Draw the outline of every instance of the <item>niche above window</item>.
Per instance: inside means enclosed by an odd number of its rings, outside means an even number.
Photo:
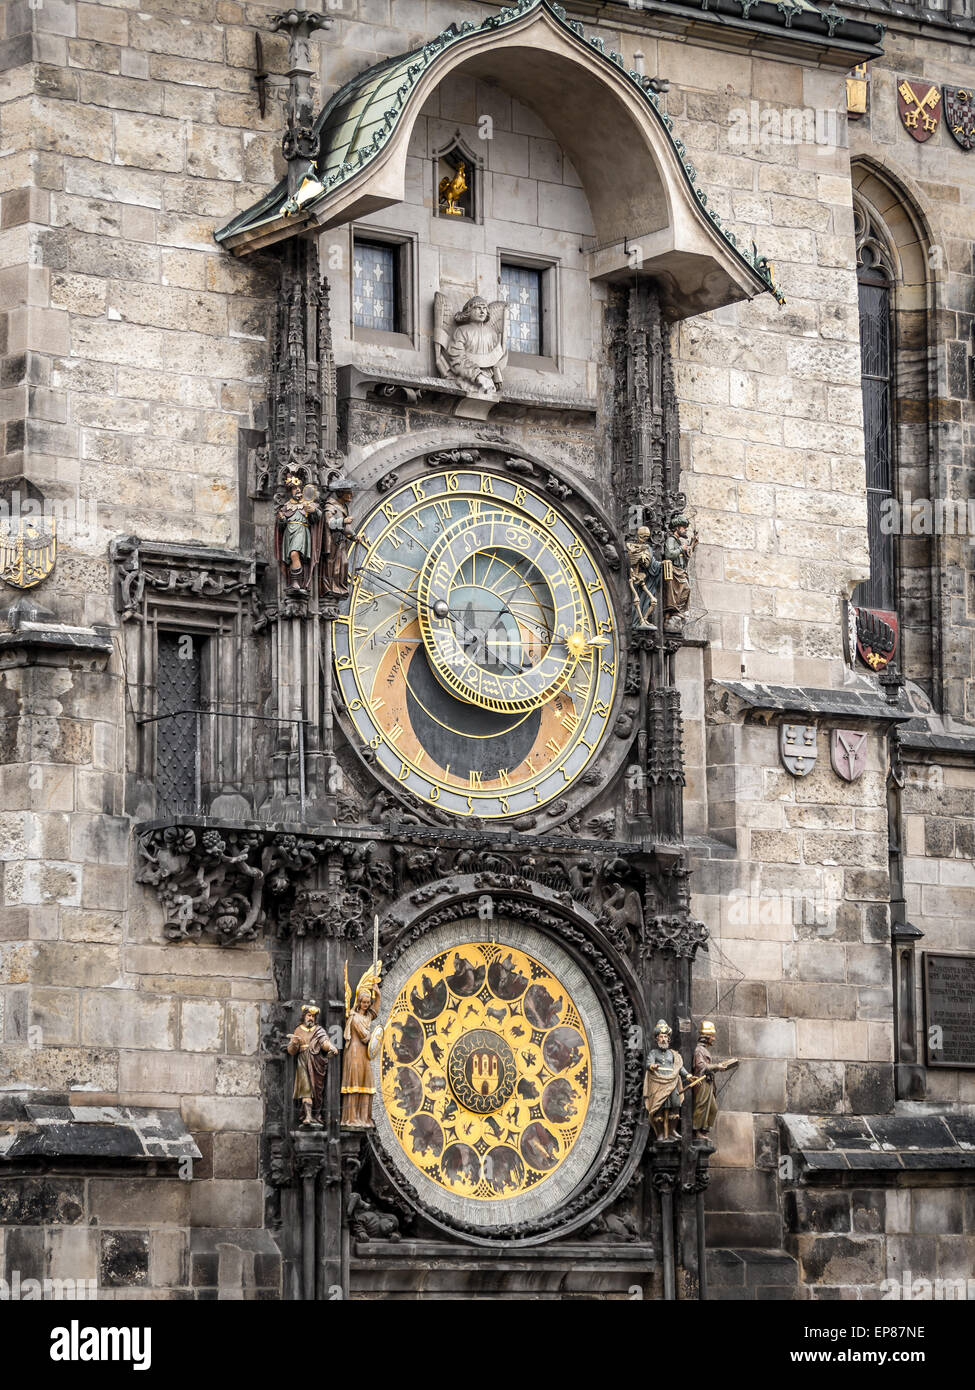
[[[481,161],[457,132],[449,144],[433,152],[434,204],[438,216],[454,222],[477,222],[481,220],[481,184],[482,168]]]

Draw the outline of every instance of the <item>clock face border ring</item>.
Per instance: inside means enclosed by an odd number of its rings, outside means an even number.
[[[451,649],[459,649],[454,622],[431,617],[438,598],[448,604],[465,561],[493,548],[500,554],[515,548],[504,539],[494,543],[495,522],[461,518],[436,539],[419,573],[417,588],[419,626],[434,672],[450,691],[476,704],[481,703],[480,692],[466,683],[458,669],[444,671],[444,664],[451,666]],[[547,649],[536,667],[515,673],[520,683],[539,686],[533,693],[518,697],[495,693],[492,703],[512,712],[532,710],[552,697],[568,680],[578,659],[567,645],[564,654],[552,650],[565,639],[558,634],[559,616],[567,630],[575,631],[584,619],[584,602],[571,558],[560,544],[542,536],[541,554],[525,555],[546,587],[553,612],[553,629]],[[505,530],[530,536],[541,532],[537,520],[525,513],[513,516]],[[468,538],[475,539],[474,547],[459,556],[454,553],[454,542]],[[568,601],[559,601],[554,593],[559,580],[569,593]],[[459,669],[469,663],[460,648]],[[495,677],[496,683],[503,686],[505,677]],[[556,570],[554,581],[550,571],[553,564]],[[479,542],[481,532],[486,538]],[[571,630],[567,620],[571,615]]]

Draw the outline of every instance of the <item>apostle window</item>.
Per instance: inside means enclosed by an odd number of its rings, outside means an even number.
[[[543,298],[545,271],[537,267],[502,261],[500,269],[500,298],[508,304],[508,352],[542,357],[546,350],[543,323]]]
[[[412,302],[415,279],[415,238],[399,233],[369,228],[368,234],[354,234],[351,274],[352,325],[356,339],[367,342],[371,340],[390,343],[392,335],[402,340],[393,346],[409,346],[415,318]]]
[[[352,293],[353,321],[356,327],[393,333],[401,330],[397,321],[397,249],[391,244],[361,240],[357,238],[354,243]]]

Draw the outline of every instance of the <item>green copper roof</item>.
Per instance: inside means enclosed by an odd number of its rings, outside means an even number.
[[[781,302],[767,263],[752,244],[751,252],[739,247],[735,235],[723,228],[720,217],[708,205],[707,195],[698,187],[696,170],[682,142],[673,135],[673,120],[660,110],[658,99],[646,76],[628,68],[622,55],[606,48],[602,36],[587,36],[583,25],[552,0],[521,0],[476,25],[469,21],[452,25],[413,51],[371,67],[338,91],[322,110],[314,126],[320,137],[320,149],[314,172],[324,191],[303,205],[301,214],[321,203],[376,158],[395,129],[419,78],[445,53],[464,43],[471,35],[504,28],[537,7],[544,7],[564,28],[591,46],[595,63],[611,63],[624,72],[663,129],[680,160],[685,177],[704,214],[737,257],[764,283],[766,288]],[[832,6],[825,12],[804,0],[699,0],[703,7],[723,10],[732,5],[747,20],[752,9],[784,15],[785,27],[828,29],[830,37],[845,21]],[[287,198],[287,181],[282,181],[274,190],[214,234],[218,242],[281,218]]]
[[[345,166],[352,165],[356,170],[378,149],[394,126],[417,77],[426,67],[429,60],[423,60],[426,47],[400,56],[368,70],[343,88],[323,110],[315,126],[321,133],[321,147],[316,167],[319,179],[327,186],[342,181],[349,171]],[[444,44],[436,50],[439,55],[448,45]]]

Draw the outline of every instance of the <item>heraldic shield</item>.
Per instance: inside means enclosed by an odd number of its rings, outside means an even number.
[[[797,777],[804,777],[811,772],[817,757],[817,726],[813,724],[803,724],[783,723],[780,727],[780,753],[782,762],[787,771]]]
[[[0,576],[6,583],[21,589],[30,588],[44,580],[53,570],[57,551],[56,518],[23,517],[18,521],[0,522]]]
[[[868,735],[864,732],[842,729],[833,729],[830,736],[830,755],[832,768],[843,780],[854,782],[861,776],[865,768]]]
[[[872,671],[879,672],[887,668],[893,658],[897,648],[899,632],[899,621],[896,612],[889,610],[857,608],[857,649],[862,660]]]
[[[945,120],[952,136],[963,150],[970,152],[975,144],[975,89],[956,87],[944,85],[943,90]]]
[[[922,143],[926,141],[936,132],[941,116],[941,93],[937,86],[920,79],[901,79],[897,88],[898,112],[903,126],[915,140]]]

